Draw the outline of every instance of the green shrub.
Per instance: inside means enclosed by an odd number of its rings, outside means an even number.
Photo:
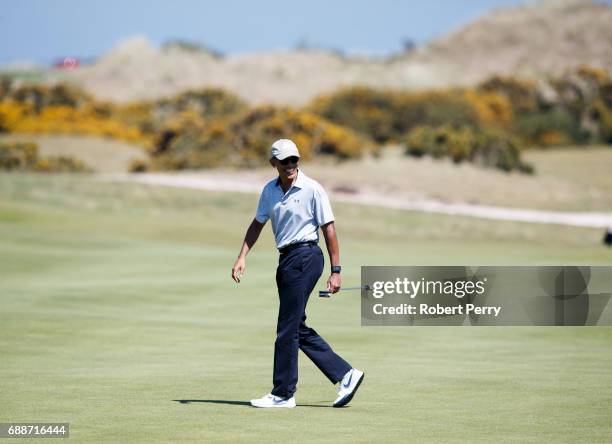
[[[473,151],[472,161],[487,166],[491,166],[506,171],[518,170],[520,172],[528,174],[534,173],[533,166],[521,160],[521,152],[519,144],[515,139],[500,131],[484,131],[476,134],[476,144]]]
[[[401,140],[411,129],[419,125],[428,125],[433,126],[447,124],[455,126],[480,126],[479,112],[461,90],[449,90],[418,92],[379,90],[363,87],[354,87],[315,99],[309,107],[315,113],[339,125],[345,126],[369,136],[377,142],[382,143]]]
[[[595,101],[593,108],[594,119],[595,118],[599,125],[600,139],[604,142],[609,144],[612,143],[612,108],[607,106],[606,107],[606,102],[602,99]]]
[[[540,146],[562,145],[563,144],[585,142],[586,134],[581,131],[579,122],[573,118],[569,113],[560,109],[545,112],[533,112],[518,117],[516,124],[517,130],[519,135],[524,138],[527,143]]]
[[[500,76],[494,76],[489,79],[481,83],[478,87],[479,90],[490,92],[495,92],[504,95],[511,103],[515,113],[522,113],[531,112],[537,109],[540,101],[536,85],[533,82],[517,78]]]
[[[8,95],[11,89],[13,81],[12,80],[9,76],[7,76],[0,74],[0,101],[4,100]]]
[[[408,134],[405,140],[406,144],[406,154],[417,156],[430,155],[435,158],[447,157],[456,163],[467,161],[482,165],[486,167],[494,167],[506,171],[516,170],[526,173],[533,173],[533,168],[521,160],[519,146],[515,140],[500,130],[480,130],[467,127],[455,128],[449,125],[433,127],[424,125],[415,128]]]
[[[148,162],[144,161],[140,159],[135,159],[130,162],[128,169],[128,171],[135,173],[143,173],[148,171],[149,167]]]
[[[427,125],[431,126],[450,125],[457,128],[465,126],[470,127],[478,127],[480,123],[478,112],[466,98],[464,92],[460,90],[443,90],[413,93],[407,92],[397,95],[397,127],[401,135],[417,125]]]
[[[88,172],[92,171],[85,163],[78,159],[68,156],[50,156],[37,161],[33,168],[34,171],[41,172]]]
[[[210,88],[195,90],[189,90],[174,97],[153,102],[150,106],[152,115],[157,121],[163,121],[185,111],[192,111],[204,118],[212,118],[235,115],[243,111],[247,108],[246,104],[236,96],[222,89]]]
[[[75,87],[64,84],[58,84],[53,86],[39,85],[25,85],[9,92],[6,96],[7,99],[11,99],[19,103],[27,104],[31,105],[36,113],[40,113],[43,108],[50,106],[65,106],[75,108],[83,105],[92,102],[92,98],[81,90]]]
[[[396,117],[395,113],[397,108],[396,98],[392,92],[372,89],[367,87],[354,87],[341,90],[330,95],[318,97],[310,105],[308,109],[330,121],[349,128],[369,136],[377,142],[385,142],[397,136]]]
[[[407,152],[408,154],[420,157],[426,154],[433,156],[434,158],[449,157],[456,163],[471,159],[472,151],[475,147],[474,132],[470,129],[466,127],[456,129],[450,126],[442,126],[434,127],[423,125],[413,129],[408,135],[406,140]]]
[[[193,123],[197,120],[197,124],[200,129],[202,123],[207,120],[238,115],[247,109],[246,104],[232,94],[220,89],[207,88],[199,90],[190,90],[171,98],[150,102],[137,102],[111,108],[113,118],[130,127],[136,127],[146,138],[151,137],[159,139],[159,135],[165,132],[170,127],[185,126],[188,119]],[[145,146],[149,143],[140,143]]]
[[[286,137],[293,139],[300,149],[300,154],[305,160],[318,155],[327,155],[342,159],[354,158],[358,157],[369,148],[373,148],[370,140],[366,137],[360,136],[348,128],[344,128],[307,111],[301,111],[290,108],[279,108],[268,106],[263,106],[251,110],[241,117],[230,122],[229,127],[230,133],[238,135],[238,144],[244,157],[266,158],[269,154],[270,144],[276,139]]]
[[[28,142],[11,142],[7,143],[0,143],[0,170],[12,171],[63,172],[85,172],[92,171],[82,161],[68,156],[59,156],[55,157],[39,158],[37,144]]]
[[[600,91],[600,96],[599,98],[602,102],[607,108],[612,109],[612,82],[607,82],[602,85]]]
[[[38,159],[38,145],[34,143],[8,142],[10,143],[0,143],[0,170],[28,170],[34,167]]]

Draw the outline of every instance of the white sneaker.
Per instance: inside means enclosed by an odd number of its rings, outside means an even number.
[[[338,391],[338,396],[334,402],[332,407],[342,407],[346,405],[351,401],[364,378],[364,372],[354,368],[346,373],[340,383]]]
[[[295,398],[293,397],[287,399],[270,394],[268,394],[261,398],[257,399],[253,399],[250,401],[251,405],[255,407],[266,408],[294,408],[296,405]]]

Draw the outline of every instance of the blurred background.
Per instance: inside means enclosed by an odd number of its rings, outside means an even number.
[[[269,391],[277,298],[274,277],[277,255],[268,227],[248,259],[246,279],[236,287],[229,274],[263,185],[276,175],[267,163],[271,142],[284,136],[295,140],[301,152],[301,169],[328,189],[337,219],[345,286],[358,285],[361,265],[612,265],[612,5],[612,1],[570,0],[541,1],[499,0],[408,2],[391,1],[283,2],[116,1],[94,2],[25,0],[4,3],[0,9],[0,215],[0,351],[1,421],[45,419],[71,423],[78,442],[245,440],[275,432],[280,439],[294,439],[296,431],[315,440],[340,439],[393,441],[410,429],[414,440],[456,441],[501,439],[610,441],[611,329],[360,328],[359,300],[348,295],[309,303],[309,317],[341,352],[371,375],[344,420],[350,430],[342,430],[325,409],[309,409],[269,422],[242,408],[243,428],[235,428],[235,415],[245,401]],[[334,398],[315,367],[302,358],[299,402],[318,407]],[[399,417],[391,407],[410,403],[414,415]],[[486,413],[487,422],[476,423],[458,411]]]
[[[425,6],[389,1],[381,4],[337,2],[332,6],[316,3],[303,12],[284,2],[270,1],[257,6],[231,1],[213,7],[200,2],[143,2],[78,5],[71,1],[10,3],[2,10],[0,36],[8,43],[0,58],[0,137],[3,171],[89,171],[106,173],[227,170],[212,182],[227,182],[228,191],[258,190],[268,177],[267,157],[270,141],[287,136],[297,141],[309,171],[338,193],[373,203],[391,191],[398,205],[411,201],[414,208],[424,208],[426,202],[486,204],[510,207],[601,212],[610,209],[612,184],[609,173],[612,136],[612,59],[611,4],[606,2],[554,0],[528,3],[501,0],[463,3],[440,1]],[[181,182],[185,185],[207,187],[206,174]],[[592,226],[607,226],[607,219],[585,222]],[[172,179],[150,176],[149,181]]]

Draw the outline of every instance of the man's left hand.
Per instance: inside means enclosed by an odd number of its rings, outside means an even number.
[[[327,282],[327,291],[329,291],[332,293],[336,293],[340,290],[341,286],[341,278],[339,273],[332,273],[329,278]]]

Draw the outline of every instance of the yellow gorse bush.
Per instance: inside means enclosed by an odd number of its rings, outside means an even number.
[[[23,113],[20,119],[13,123],[10,131],[29,133],[83,134],[115,138],[145,145],[150,143],[150,139],[135,126],[129,126],[118,120],[100,115],[93,106],[88,105],[80,109],[64,106],[50,106],[43,109],[39,114],[29,113]]]
[[[31,111],[31,106],[17,102],[13,100],[8,100],[0,102],[0,132],[14,132],[24,117],[26,115]]]
[[[313,113],[287,108],[282,109],[270,106],[262,106],[251,109],[236,116],[225,116],[212,119],[204,119],[198,112],[185,111],[169,120],[160,131],[160,135],[152,151],[153,155],[149,169],[156,170],[211,167],[219,166],[234,167],[264,165],[268,161],[270,142],[282,137],[288,137],[294,140],[298,146],[303,159],[309,159],[316,155],[327,155],[339,158],[357,157],[373,144],[366,137],[360,136],[350,130],[326,121]],[[141,172],[144,168],[141,162],[132,167]]]
[[[514,113],[512,105],[509,99],[503,95],[495,92],[477,91],[469,89],[465,91],[465,97],[467,101],[473,108],[477,114],[480,126],[487,127],[492,127],[509,128],[514,119]]]

